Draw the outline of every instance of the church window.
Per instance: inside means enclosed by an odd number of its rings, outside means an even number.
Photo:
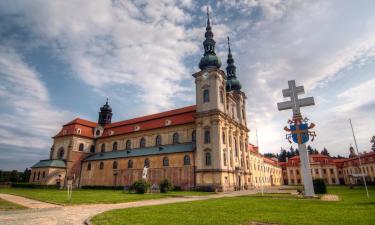
[[[37,180],[41,179],[40,178],[40,172],[39,170]]]
[[[195,143],[196,141],[196,131],[195,129],[192,133],[192,142]]]
[[[247,155],[246,160],[247,164],[246,162],[246,168],[249,169],[249,157]]]
[[[224,94],[223,90],[220,90],[220,101],[223,105],[224,103]]]
[[[245,119],[245,111],[246,110],[242,109],[242,118]]]
[[[223,152],[223,160],[224,166],[227,166],[227,155],[225,149]]]
[[[95,146],[93,145],[91,145],[90,150],[91,153],[94,153],[95,151]]]
[[[184,165],[190,165],[190,156],[186,155],[184,157]]]
[[[163,166],[169,166],[169,161],[168,157],[164,157],[163,160]]]
[[[147,168],[150,166],[150,162],[148,158],[147,157],[144,161],[144,167],[148,167]]]
[[[238,156],[238,152],[237,143],[236,139],[234,139],[234,144],[235,152],[235,156]]]
[[[104,168],[104,163],[102,162],[100,162],[99,167],[100,170],[103,170]]]
[[[155,141],[155,145],[158,146],[162,145],[162,139],[160,135],[157,135]]]
[[[115,161],[114,160],[112,168],[114,169],[118,169],[118,163],[119,162]]]
[[[210,137],[211,139],[210,134],[210,130],[205,130],[204,135],[204,142],[205,144],[209,144],[210,142]]]
[[[126,150],[130,150],[131,148],[131,140],[127,140],[126,143]]]
[[[230,151],[230,166],[233,167],[233,153],[234,152]]]
[[[42,178],[45,178],[45,171],[43,171],[42,176]]]
[[[225,138],[226,140],[225,133],[225,132],[222,132],[222,141],[224,145],[226,142],[226,141]]]
[[[211,165],[211,153],[210,152],[206,152],[205,155],[205,165],[207,166]]]
[[[79,151],[83,151],[84,149],[84,145],[85,144],[81,143],[79,145]]]
[[[134,161],[130,160],[128,162],[128,168],[133,168],[133,162]]]
[[[146,147],[146,141],[144,137],[143,136],[140,140],[140,148],[142,148]]]
[[[33,183],[35,180],[36,176],[36,172],[34,172],[33,175]]]
[[[101,152],[105,152],[105,145],[104,142],[101,146]]]
[[[207,89],[206,88],[203,92],[203,102],[205,103],[210,101],[209,90]]]
[[[88,163],[87,168],[88,171],[92,170],[91,169],[91,163]]]
[[[113,145],[113,151],[117,151],[118,147],[118,143],[116,142],[114,142]]]
[[[96,130],[96,136],[99,136],[100,134],[100,130]]]
[[[58,159],[62,159],[64,156],[65,152],[63,147],[61,147],[58,152]]]
[[[174,133],[173,136],[173,144],[178,144],[179,142],[179,134],[178,133]]]

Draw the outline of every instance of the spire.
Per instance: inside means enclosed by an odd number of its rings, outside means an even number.
[[[221,65],[221,63],[215,52],[215,45],[216,43],[213,38],[213,34],[210,22],[210,16],[208,6],[207,9],[207,23],[205,35],[205,41],[203,42],[204,50],[204,55],[201,59],[200,63],[199,64],[199,68],[202,70],[210,68],[214,68],[219,69]]]
[[[230,45],[230,41],[229,37],[227,37],[228,43],[228,55],[227,64],[228,64],[226,68],[227,73],[226,90],[229,92],[234,90],[236,91],[240,91],[241,89],[241,85],[239,81],[236,76],[236,67],[234,64],[234,60],[231,51]]]
[[[232,77],[236,78],[236,66],[234,65],[234,61],[231,51],[230,45],[230,41],[229,37],[227,37],[228,43],[228,57],[227,62],[228,66],[226,68],[228,78]]]

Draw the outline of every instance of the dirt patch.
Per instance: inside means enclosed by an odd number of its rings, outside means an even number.
[[[329,194],[326,194],[322,195],[320,199],[323,201],[339,201],[339,197],[336,195]]]

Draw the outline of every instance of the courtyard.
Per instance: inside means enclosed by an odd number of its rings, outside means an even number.
[[[120,191],[106,190],[74,190],[72,203],[65,203],[66,191],[38,189],[18,189],[14,188],[0,189],[0,193],[6,193],[59,204],[56,208],[31,210],[5,201],[0,201],[0,224],[82,224],[88,217],[94,225],[131,224],[226,224],[240,225],[258,222],[280,224],[352,224],[361,225],[374,224],[375,214],[375,187],[370,187],[370,199],[366,197],[364,189],[360,187],[350,189],[345,186],[329,186],[328,193],[340,196],[338,201],[325,201],[314,199],[304,199],[297,196],[288,194],[285,190],[281,191],[277,189],[267,189],[262,196],[258,190],[252,191],[214,194],[199,192],[173,192],[166,194],[157,193],[141,195],[124,193]]]

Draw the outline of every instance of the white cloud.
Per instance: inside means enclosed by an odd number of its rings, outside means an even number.
[[[22,147],[37,148],[48,148],[51,144],[49,138],[58,132],[58,127],[71,116],[68,112],[59,110],[50,105],[48,91],[37,72],[23,61],[22,57],[9,47],[4,47],[0,46],[0,90],[2,90],[0,97],[2,104],[3,110],[0,114],[2,121],[0,125],[0,144],[3,144]]]

